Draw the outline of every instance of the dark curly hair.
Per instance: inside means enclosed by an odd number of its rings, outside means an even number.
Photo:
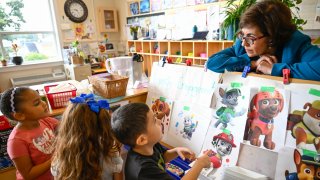
[[[280,47],[284,45],[286,41],[288,41],[292,34],[297,28],[296,25],[291,22],[292,17],[291,15],[291,11],[285,4],[278,0],[263,0],[249,7],[244,13],[241,17],[239,25],[240,29],[246,27],[257,26],[264,35],[270,37],[269,46],[274,47]]]
[[[0,107],[1,112],[8,118],[11,120],[15,120],[15,119],[12,114],[13,111],[11,101],[11,96],[14,89],[13,102],[13,106],[16,112],[18,112],[20,109],[19,103],[20,105],[24,100],[24,93],[32,89],[28,88],[29,87],[19,87],[17,88],[12,88],[8,89],[1,94]]]

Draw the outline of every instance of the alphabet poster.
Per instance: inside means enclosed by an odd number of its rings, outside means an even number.
[[[163,67],[159,66],[157,62],[153,63],[152,71],[148,91],[147,104],[151,104],[151,97],[165,97],[171,99],[175,101],[179,101],[188,102],[188,104],[198,104],[205,107],[210,107],[213,93],[220,78],[221,74],[210,71],[204,72],[203,68],[190,66],[184,66],[171,64],[167,64]]]
[[[202,176],[211,179],[217,179],[221,178],[223,172],[225,167],[235,166],[237,161],[240,147],[240,144],[243,140],[244,131],[246,123],[248,107],[243,105],[249,104],[250,88],[242,86],[238,83],[234,82],[228,86],[226,85],[218,85],[214,94],[214,99],[216,99],[216,103],[212,120],[209,128],[207,132],[203,146],[200,155],[207,151],[212,151],[210,159],[211,159],[211,168],[205,169],[201,172]]]
[[[291,97],[290,110],[288,116],[288,122],[286,142],[286,146],[301,149],[306,149],[320,152],[320,143],[318,144],[314,143],[318,140],[320,140],[320,86],[312,88],[304,86],[300,86],[302,87],[291,89]]]
[[[163,97],[160,97],[156,98],[152,98],[152,104],[148,106],[152,107],[150,108],[155,115],[155,117],[161,120],[161,125],[162,127],[163,139],[161,140],[165,141],[167,137],[169,127],[171,118],[173,101],[167,99]]]
[[[213,109],[206,107],[198,105],[194,105],[187,102],[175,101],[174,103],[174,107],[172,112],[170,125],[168,133],[168,138],[164,142],[174,147],[187,147],[193,151],[197,154],[199,154],[201,149],[211,120],[213,116]]]

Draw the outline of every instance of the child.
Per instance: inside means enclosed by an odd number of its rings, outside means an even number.
[[[110,117],[108,112],[109,106],[108,102],[104,100],[95,101],[93,94],[83,95],[70,99],[71,102],[64,113],[62,119],[58,132],[56,150],[53,158],[51,172],[58,179],[122,179],[122,166],[123,162],[120,156],[120,144],[116,142],[115,138],[111,132]]]
[[[51,157],[55,147],[55,131],[58,124],[57,120],[49,117],[49,111],[46,103],[42,101],[37,91],[24,87],[20,87],[18,88],[12,88],[5,91],[1,96],[1,112],[8,118],[17,122],[17,124],[12,131],[8,139],[7,146],[7,151],[10,157],[13,161],[17,169],[16,176],[17,179],[53,179],[53,178],[50,172]]]
[[[131,148],[128,153],[125,166],[125,178],[129,180],[140,180],[144,179],[148,180],[153,179],[173,179],[165,170],[165,163],[170,161],[179,155],[183,160],[189,155],[189,159],[194,157],[194,153],[187,148],[179,147],[168,150],[163,149],[159,142],[162,138],[161,121],[155,117],[155,116],[146,104],[140,103],[131,103],[121,107],[112,114],[112,128],[118,140],[122,143],[130,146]],[[202,169],[206,167],[210,167],[210,160],[207,154],[200,156],[196,161],[194,165],[182,179],[197,179]]]

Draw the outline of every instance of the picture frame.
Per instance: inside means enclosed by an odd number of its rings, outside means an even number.
[[[149,13],[150,11],[150,1],[148,0],[141,0],[140,3],[140,13]]]
[[[134,3],[130,3],[130,11],[131,15],[135,15],[139,14],[139,2],[132,2]]]
[[[107,43],[105,44],[106,50],[113,50],[114,48],[113,44],[111,43]]]

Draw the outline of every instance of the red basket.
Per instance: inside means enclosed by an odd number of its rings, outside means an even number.
[[[49,101],[50,105],[52,109],[55,109],[63,107],[67,105],[70,99],[71,98],[76,96],[76,90],[77,90],[71,83],[70,85],[75,89],[68,91],[59,92],[53,93],[48,93],[51,87],[58,86],[56,85],[52,85],[44,86],[44,89],[46,93],[46,95]]]

